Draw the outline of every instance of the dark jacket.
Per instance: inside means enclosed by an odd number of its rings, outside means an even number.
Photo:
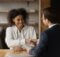
[[[35,53],[35,57],[60,57],[60,25],[56,25],[52,27],[43,32],[42,33],[40,38],[40,42],[36,48]]]

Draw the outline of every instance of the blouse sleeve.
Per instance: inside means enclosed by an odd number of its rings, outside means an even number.
[[[8,47],[11,48],[17,46],[19,46],[19,39],[14,40],[12,32],[13,32],[11,27],[8,27],[6,30],[6,36],[5,41]]]
[[[30,38],[33,39],[37,39],[36,32],[33,26],[32,28],[31,26],[30,31]]]

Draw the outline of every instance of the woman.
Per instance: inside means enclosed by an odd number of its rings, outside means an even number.
[[[8,17],[9,22],[11,26],[6,29],[6,37],[5,41],[6,39],[6,44],[7,44],[9,48],[17,51],[26,50],[28,53],[30,49],[36,45],[34,45],[36,42],[36,34],[35,29],[31,26],[25,25],[28,23],[26,21],[28,17],[28,14],[24,8],[20,8],[22,9],[13,9],[9,12]]]

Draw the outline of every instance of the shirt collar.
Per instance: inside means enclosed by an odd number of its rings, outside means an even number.
[[[22,29],[21,31],[26,30],[27,26],[26,24]],[[15,26],[17,25],[14,25],[15,29],[16,30],[20,30]]]
[[[53,24],[48,27],[50,28],[56,25],[57,24]]]

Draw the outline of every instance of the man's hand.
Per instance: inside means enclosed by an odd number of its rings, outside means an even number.
[[[32,44],[35,46],[36,46],[37,39],[31,39],[30,42]]]
[[[26,43],[33,46],[36,46],[37,39],[26,39]]]

